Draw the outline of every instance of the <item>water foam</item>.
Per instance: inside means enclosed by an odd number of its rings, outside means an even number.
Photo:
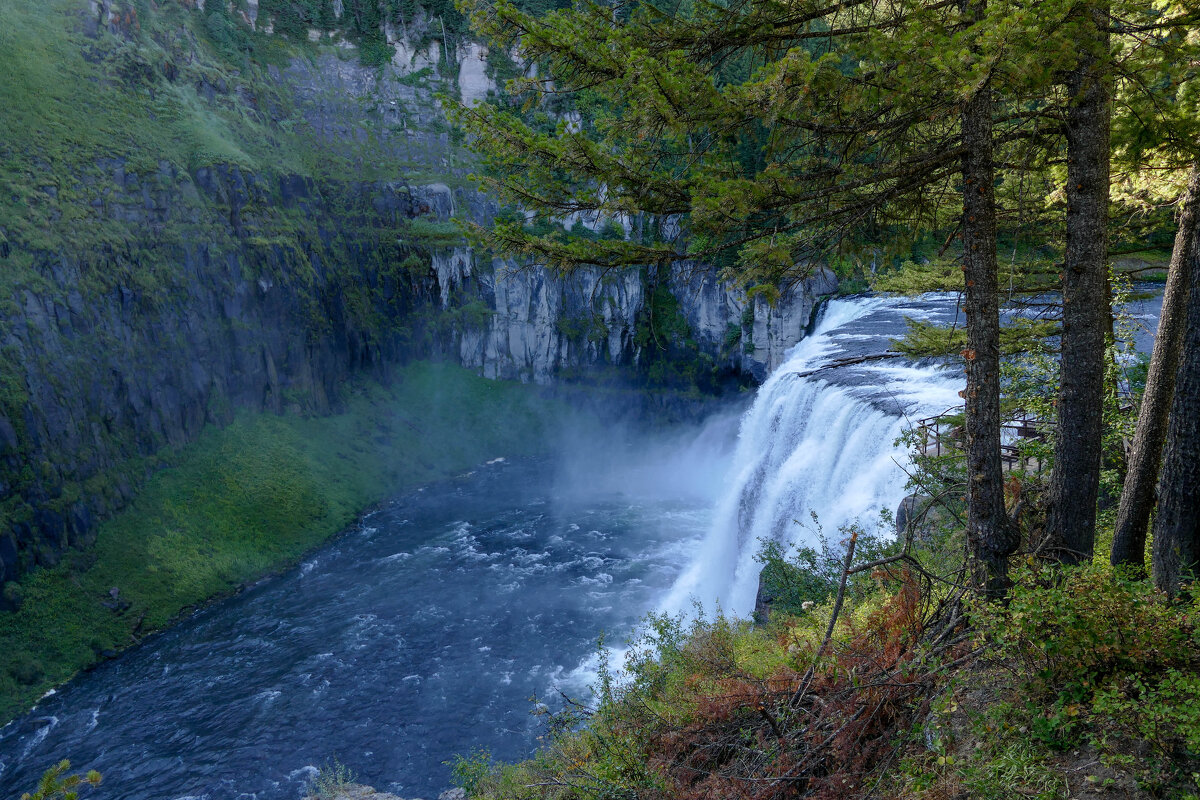
[[[695,601],[740,616],[748,616],[754,607],[760,564],[754,559],[764,539],[790,546],[815,543],[818,535],[813,514],[826,534],[834,537],[842,526],[876,520],[883,509],[894,509],[904,495],[906,452],[894,444],[910,419],[942,411],[956,402],[960,379],[940,366],[894,365],[862,367],[855,385],[838,385],[831,371],[810,375],[846,353],[839,343],[862,338],[863,333],[838,330],[880,311],[891,311],[901,302],[878,297],[831,301],[814,333],[800,342],[758,391],[756,399],[743,418],[736,452],[708,534],[660,607],[669,614],[690,613]]]

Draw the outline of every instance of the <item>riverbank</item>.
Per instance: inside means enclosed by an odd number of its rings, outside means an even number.
[[[39,571],[4,589],[21,607],[0,614],[0,724],[32,706],[46,691],[204,604],[296,563],[306,553],[348,527],[366,509],[390,495],[448,476],[495,457],[532,454],[547,445],[549,428],[564,416],[567,406],[529,385],[486,380],[458,367],[420,362],[397,370],[388,386],[364,378],[347,387],[343,409],[328,417],[244,413],[226,428],[210,427],[191,445],[153,457],[163,467],[148,479],[131,506],[102,525],[93,549],[68,553],[57,567]]]

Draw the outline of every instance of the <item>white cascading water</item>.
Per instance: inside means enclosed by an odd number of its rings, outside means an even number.
[[[887,345],[886,334],[851,332],[843,329],[882,311],[901,319],[894,306],[906,301],[883,298],[857,298],[830,302],[813,334],[801,341],[762,386],[742,421],[738,443],[724,491],[716,506],[712,528],[690,564],[667,596],[662,609],[669,613],[688,612],[696,600],[708,611],[716,607],[745,618],[754,610],[760,565],[755,558],[765,538],[786,545],[815,544],[818,534],[811,517],[814,513],[824,533],[836,541],[840,527],[854,523],[873,524],[883,509],[894,510],[905,495],[907,452],[894,444],[910,421],[941,412],[959,402],[960,376],[938,366],[898,366],[888,360],[856,366],[860,385],[839,385],[829,379],[837,370],[809,377],[802,376],[848,354],[845,348],[855,340],[871,339]],[[945,309],[945,298],[934,298]]]

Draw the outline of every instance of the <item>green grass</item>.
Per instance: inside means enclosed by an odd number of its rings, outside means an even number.
[[[320,52],[309,44],[249,30],[214,3],[204,12],[175,3],[122,3],[121,32],[86,35],[87,0],[0,0],[0,109],[0,241],[11,243],[15,255],[0,262],[0,289],[33,284],[37,277],[15,254],[42,251],[87,256],[106,246],[121,252],[146,237],[145,224],[106,212],[111,205],[141,204],[141,185],[175,196],[167,220],[157,223],[159,239],[195,240],[194,219],[224,219],[228,214],[186,187],[188,173],[200,167],[231,164],[264,178],[268,193],[274,192],[273,174],[306,175],[342,181],[395,180],[426,164],[435,154],[399,155],[380,143],[390,127],[375,97],[325,99],[352,114],[359,134],[331,143],[310,127],[288,85],[272,75],[270,68]],[[270,232],[294,233],[274,209],[266,209],[254,223]],[[117,164],[138,183],[129,191],[113,190]],[[181,186],[162,185],[160,167],[171,165]],[[441,169],[429,173],[430,180],[448,180]]]
[[[531,453],[544,444],[549,420],[563,418],[561,405],[520,384],[488,381],[458,367],[420,363],[401,369],[389,388],[365,380],[353,386],[344,412],[323,418],[243,414],[226,429],[207,428],[195,443],[163,458],[170,466],[152,475],[130,507],[102,525],[94,549],[70,555],[59,567],[30,574],[20,583],[21,610],[0,613],[0,724],[30,706],[44,691],[99,660],[103,651],[121,648],[177,617],[180,612],[288,565],[351,524],[365,508],[391,494],[457,473],[490,458]],[[131,607],[118,613],[101,604],[114,586]]]
[[[162,160],[181,168],[227,161],[252,166],[269,151],[260,145],[251,156],[245,152],[255,143],[268,140],[260,124],[250,119],[236,102],[206,105],[196,94],[195,86],[201,79],[235,81],[232,71],[213,60],[191,63],[185,59],[179,39],[191,19],[185,10],[172,5],[137,17],[137,29],[126,37],[103,33],[92,40],[81,33],[87,4],[76,0],[48,0],[42,4],[18,0],[0,0],[5,24],[0,29],[0,105],[7,110],[0,120],[0,223],[9,228],[9,238],[33,248],[56,248],[72,242],[84,248],[101,241],[120,242],[131,232],[119,223],[98,226],[87,203],[97,192],[95,184],[108,179],[107,159],[124,158],[127,173],[152,174]],[[168,82],[163,73],[172,67],[181,71],[175,83]]]

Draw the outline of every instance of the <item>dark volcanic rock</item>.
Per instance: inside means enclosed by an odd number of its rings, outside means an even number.
[[[668,288],[695,343],[691,356],[704,369],[725,376],[765,375],[804,334],[820,296],[836,289],[836,278],[820,268],[772,307],[718,281],[712,268],[690,263],[613,275],[585,269],[568,278],[541,268],[482,255],[444,233],[452,216],[487,223],[499,210],[494,200],[458,185],[442,111],[427,87],[413,86],[388,69],[364,68],[327,53],[271,71],[320,145],[347,163],[362,157],[361,142],[370,141],[378,156],[444,177],[409,181],[402,173],[377,181],[321,178],[279,170],[257,174],[231,162],[184,167],[118,155],[96,159],[85,185],[43,193],[47,203],[74,203],[58,247],[24,240],[0,223],[0,269],[16,268],[28,277],[0,303],[0,585],[34,566],[57,564],[65,548],[92,545],[98,521],[124,507],[146,473],[141,457],[193,441],[206,424],[227,424],[238,410],[329,413],[346,378],[415,356],[453,360],[492,377],[551,383],[608,367],[632,376],[657,355],[644,347],[646,311],[656,281]],[[255,97],[214,77],[198,88],[203,103],[248,103],[245,112],[260,118]],[[638,402],[661,417],[687,417],[703,403],[683,393],[660,393]],[[103,3],[93,26],[99,31],[109,12]]]

